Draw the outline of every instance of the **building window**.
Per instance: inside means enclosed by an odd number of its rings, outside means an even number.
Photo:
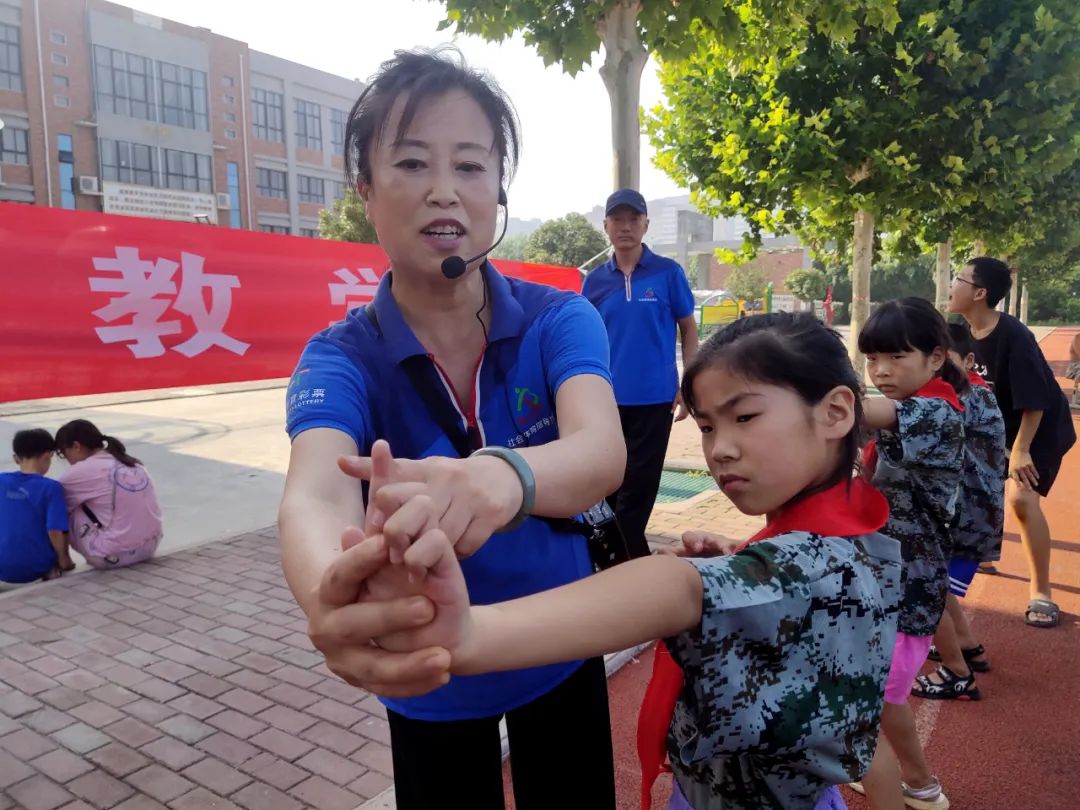
[[[16,26],[0,24],[0,89],[7,89],[17,91],[22,91],[20,29]]]
[[[240,208],[240,191],[238,171],[238,164],[230,161],[227,165],[227,177],[228,191],[230,203],[230,210],[229,221],[230,227],[238,228],[242,227]]]
[[[57,94],[58,95],[54,95],[54,105],[58,107],[65,108],[70,108],[70,100],[68,96],[61,95]]]
[[[146,145],[108,139],[99,139],[99,146],[101,169],[101,176],[103,180],[147,186],[157,186],[157,149]]]
[[[237,131],[234,129],[225,129],[224,134],[226,139],[237,139]]]
[[[284,171],[261,168],[257,168],[256,187],[258,196],[286,199],[287,195],[287,179]]]
[[[332,200],[334,201],[339,200],[344,198],[346,189],[345,183],[338,181],[331,181],[332,185],[331,184]]]
[[[62,208],[72,210],[76,208],[73,146],[72,136],[67,134],[58,134],[57,139],[57,145],[59,165],[59,183]]]
[[[235,96],[227,93],[222,95],[222,99],[223,103],[231,105],[235,103]]]
[[[313,177],[304,175],[297,175],[297,181],[298,187],[297,192],[299,201],[302,202],[325,204],[325,197],[324,182],[322,178]]]
[[[164,62],[158,62],[160,82],[162,113],[161,117],[162,123],[200,130],[208,130],[207,76],[205,72]]]
[[[68,59],[66,55],[61,53],[53,52],[51,54],[51,60],[53,64],[64,66],[68,65]]]
[[[29,163],[27,130],[6,127],[0,131],[0,163],[27,165]]]
[[[252,114],[255,137],[265,141],[284,143],[284,133],[283,94],[253,87],[252,94]]]
[[[259,227],[260,232],[284,235],[289,235],[289,226],[264,224],[260,224]]]
[[[229,76],[222,76],[221,82],[223,87],[234,87],[234,81],[233,77]]]
[[[65,36],[62,32],[56,31],[50,31],[50,43],[61,45],[65,45],[67,41]]]
[[[299,234],[301,237],[314,238],[319,238],[319,232],[317,228],[309,228],[301,227],[299,230]]]
[[[207,193],[212,192],[211,160],[209,156],[179,150],[165,149],[163,165],[164,173],[164,184],[166,188]]]
[[[322,151],[321,108],[318,104],[300,99],[295,99],[296,134],[297,146],[318,151]]]
[[[224,120],[227,122],[236,122],[237,118],[235,113],[227,112],[224,115]]]
[[[152,121],[157,119],[154,101],[152,65],[149,59],[129,53],[100,46],[94,46],[94,78],[97,107],[107,112],[128,117]]]
[[[348,113],[344,111],[336,109],[331,109],[331,142],[335,150],[343,150],[346,124]]]
[[[52,76],[52,82],[54,87],[60,89],[67,89],[69,86],[69,79],[65,76],[56,74]]]

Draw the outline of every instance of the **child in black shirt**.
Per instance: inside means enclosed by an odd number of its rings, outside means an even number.
[[[980,257],[972,259],[954,278],[950,296],[950,311],[963,315],[971,330],[977,364],[975,370],[987,381],[995,393],[1004,419],[1009,456],[1007,500],[1021,525],[1021,535],[1029,562],[1031,599],[1024,617],[1029,626],[1056,627],[1061,613],[1051,597],[1049,568],[1051,535],[1041,508],[1041,497],[1048,495],[1060,468],[1062,459],[1076,440],[1068,403],[1032,333],[1017,319],[994,309],[1012,287],[1010,268],[999,259]]]

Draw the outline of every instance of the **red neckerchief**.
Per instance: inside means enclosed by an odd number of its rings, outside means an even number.
[[[740,546],[738,551],[753,543],[793,531],[804,531],[822,535],[846,537],[863,535],[877,531],[887,523],[889,511],[886,499],[866,481],[857,478],[850,481],[843,481],[824,491],[810,495],[783,509],[760,531]],[[653,672],[640,709],[637,733],[637,747],[642,776],[641,810],[651,810],[651,788],[660,773],[671,769],[667,762],[666,740],[677,700],[683,689],[683,673],[662,641],[656,644]]]
[[[961,413],[965,410],[959,399],[957,392],[953,386],[940,377],[936,377],[915,392],[912,397],[939,399],[946,401],[955,411]],[[876,440],[870,440],[864,447],[861,454],[861,466],[863,474],[869,479],[873,476],[878,457],[877,453]],[[973,376],[979,379],[979,384],[986,385],[985,381],[973,372],[969,372],[969,380]],[[970,380],[975,383],[974,379]]]
[[[973,385],[988,388],[990,387],[987,381],[974,371],[968,371],[967,374],[969,382]]]

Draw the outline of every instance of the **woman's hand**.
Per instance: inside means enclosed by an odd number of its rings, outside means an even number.
[[[705,557],[724,556],[732,554],[742,545],[743,541],[701,530],[688,530],[682,534],[681,544],[661,550],[660,553],[683,557]]]
[[[430,623],[436,614],[431,600],[419,595],[393,597],[378,601],[371,600],[368,585],[369,579],[389,564],[387,546],[382,537],[375,536],[365,540],[359,529],[347,529],[342,539],[343,552],[327,568],[308,607],[309,635],[315,647],[324,654],[328,669],[348,683],[385,697],[409,697],[425,694],[445,684],[449,678],[450,655],[446,649],[431,645],[408,653],[383,650],[373,643],[373,639],[412,630]]]
[[[421,460],[393,459],[387,442],[380,440],[373,445],[370,457],[347,456],[339,459],[339,466],[346,474],[369,482],[367,534],[382,533],[389,547],[391,562],[398,563],[412,539],[436,528],[444,533],[460,559],[472,555],[497,531],[510,522],[517,513],[524,497],[520,480],[510,465],[497,458],[486,456],[463,459],[432,457]]]

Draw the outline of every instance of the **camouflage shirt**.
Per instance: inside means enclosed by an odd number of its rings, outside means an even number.
[[[903,559],[903,597],[900,610],[899,631],[916,636],[933,635],[943,612],[948,585],[948,562],[952,553],[952,530],[957,511],[964,447],[963,416],[943,399],[914,397],[896,402],[898,424],[895,430],[879,431],[877,435],[878,459],[872,483],[889,501],[890,517],[882,532],[900,541]]]
[[[795,531],[761,541],[732,556],[691,560],[701,574],[704,592],[701,624],[666,642],[685,675],[684,687],[676,706],[668,738],[669,757],[680,788],[693,807],[713,810],[773,808],[810,810],[826,787],[860,778],[872,759],[895,637],[900,588],[900,551],[896,541],[876,533],[853,538],[830,537]]]
[[[994,394],[988,387],[974,384],[961,399],[965,409],[963,416],[965,437],[963,468],[958,522],[954,535],[953,557],[977,561],[996,560],[1000,558],[1004,518],[1004,493],[1007,470],[1007,454],[1004,422]]]

